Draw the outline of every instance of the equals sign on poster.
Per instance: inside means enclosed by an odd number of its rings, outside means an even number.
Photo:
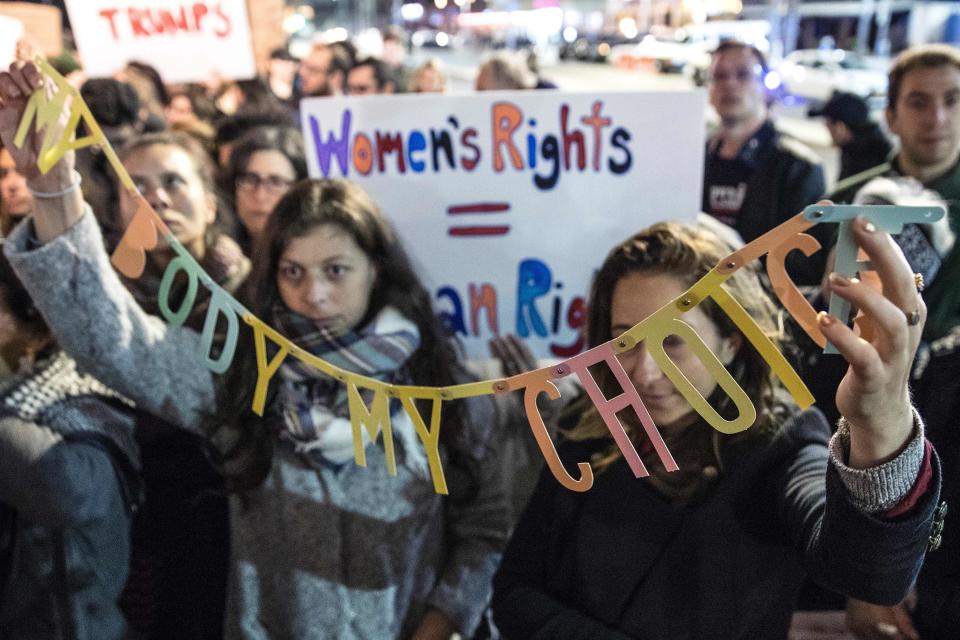
[[[507,213],[511,207],[509,203],[503,202],[478,202],[449,206],[446,213],[450,216],[477,215],[495,215]],[[455,237],[477,237],[506,235],[510,229],[510,225],[498,224],[464,224],[449,226],[448,235]]]

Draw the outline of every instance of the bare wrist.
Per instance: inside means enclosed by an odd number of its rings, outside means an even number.
[[[40,192],[56,192],[63,191],[69,188],[75,181],[74,171],[72,167],[63,166],[63,163],[59,163],[46,173],[27,179],[27,186],[31,191]]]
[[[70,173],[71,178],[66,186],[60,187],[53,191],[47,190],[50,187],[44,187],[42,191],[38,186],[28,183],[27,187],[29,192],[33,195],[35,201],[40,200],[60,201],[67,197],[72,197],[72,193],[79,192],[82,180],[81,175],[75,170]],[[62,184],[62,180],[57,180],[58,183]]]
[[[858,424],[848,419],[846,421],[850,429],[849,467],[861,469],[879,465],[891,460],[901,453],[911,441],[914,430],[913,411],[909,408],[895,415],[883,420],[883,424]]]

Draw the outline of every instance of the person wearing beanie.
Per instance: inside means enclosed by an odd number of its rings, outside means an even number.
[[[870,118],[868,105],[865,100],[856,94],[837,91],[820,109],[813,109],[808,113],[812,117],[824,116],[832,141],[841,149],[841,160],[838,180],[842,180],[876,166],[886,161],[892,149],[892,145],[878,125]]]

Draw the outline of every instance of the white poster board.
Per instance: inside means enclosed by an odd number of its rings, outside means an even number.
[[[702,91],[597,94],[538,91],[447,96],[415,95],[304,99],[300,106],[310,176],[347,177],[368,191],[392,220],[425,278],[440,316],[459,334],[472,358],[487,358],[487,340],[495,334],[514,333],[524,338],[539,357],[568,357],[579,351],[590,279],[611,247],[647,225],[667,219],[693,220],[701,205],[705,97]]]
[[[110,76],[133,60],[147,63],[157,68],[165,82],[174,83],[206,80],[214,75],[228,79],[246,79],[256,75],[245,0],[89,0],[67,0],[66,5],[78,49],[86,74],[90,77]]]
[[[24,30],[23,25],[19,20],[4,15],[0,15],[0,69],[6,70],[15,59],[17,43],[24,36]]]

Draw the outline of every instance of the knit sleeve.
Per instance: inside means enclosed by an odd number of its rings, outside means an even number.
[[[837,469],[840,478],[850,494],[850,498],[854,505],[868,513],[875,514],[889,510],[902,500],[916,483],[924,458],[924,432],[922,420],[914,408],[913,412],[914,428],[914,436],[903,451],[893,459],[883,464],[865,469],[853,469],[846,464],[849,454],[850,432],[848,423],[841,417],[837,430],[830,442],[830,463]]]
[[[92,447],[70,444],[59,434],[44,426],[12,416],[0,418],[0,501],[10,504],[29,521],[46,526],[60,528],[70,527],[106,517],[109,513],[109,492],[118,491],[116,475],[107,453]]]
[[[29,220],[18,226],[4,244],[4,252],[53,332],[60,346],[85,370],[113,389],[131,399],[142,409],[189,430],[198,431],[202,413],[214,405],[214,381],[201,356],[199,334],[189,329],[169,325],[161,319],[145,313],[121,282],[109,261],[95,217],[89,208],[75,225],[53,240],[33,249],[33,225]]]

